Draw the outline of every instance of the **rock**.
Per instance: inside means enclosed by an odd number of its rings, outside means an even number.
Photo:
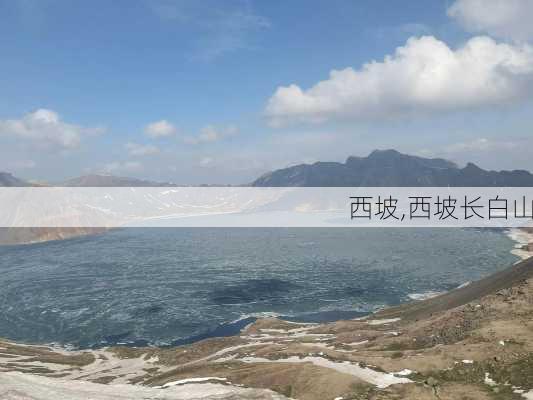
[[[425,382],[428,386],[433,387],[434,387],[438,386],[438,382],[435,378],[431,377],[429,377]]]

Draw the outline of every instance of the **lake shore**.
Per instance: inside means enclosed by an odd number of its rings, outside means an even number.
[[[532,389],[533,330],[533,259],[528,259],[499,273],[433,298],[383,310],[367,317],[322,324],[305,324],[270,318],[258,319],[233,336],[207,339],[186,345],[168,348],[146,347],[112,347],[89,351],[68,351],[63,349],[0,342],[0,393],[17,390],[28,394],[28,399],[49,400],[33,388],[46,388],[79,395],[78,381],[88,382],[86,388],[99,396],[94,399],[111,399],[111,392],[131,398],[178,399],[192,398],[203,399],[300,399],[307,400],[416,398],[433,399],[436,393],[443,399],[455,399],[467,391],[472,399],[515,398],[529,396]],[[220,397],[213,397],[218,389]]]
[[[510,252],[519,257],[523,260],[527,259],[533,256],[533,230],[530,228],[515,228],[510,230],[506,233],[512,240],[516,242],[515,248]]]

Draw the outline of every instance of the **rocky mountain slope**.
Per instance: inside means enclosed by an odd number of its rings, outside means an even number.
[[[31,184],[13,176],[12,174],[5,172],[1,172],[0,170],[0,187],[21,187],[32,186]]]
[[[13,244],[23,244],[65,239],[85,235],[103,232],[105,229],[100,227],[80,228],[63,228],[54,227],[32,228],[4,228],[0,227],[0,245]],[[71,179],[55,186],[74,187],[157,187],[176,186],[169,183],[163,183],[144,180],[134,178],[120,177],[109,175],[100,175],[92,174]],[[38,186],[15,177],[11,173],[0,172],[0,187],[19,187]]]
[[[81,236],[105,232],[107,228],[95,227],[78,227],[74,228],[68,227],[41,227],[25,228],[21,227],[11,228],[0,227],[0,245],[6,245],[27,244],[66,239]]]
[[[127,177],[121,177],[110,175],[104,175],[93,174],[82,176],[68,180],[58,185],[58,186],[73,187],[160,187],[175,186],[174,184],[157,182]]]
[[[533,175],[526,171],[519,170],[511,171],[486,171],[471,163],[461,169],[451,162],[441,159],[431,159],[407,155],[393,150],[380,151],[376,150],[367,157],[349,157],[345,163],[331,162],[319,162],[312,164],[303,164],[271,172],[262,176],[252,183],[253,186],[279,187],[290,186],[333,187],[358,187],[362,186],[373,187],[416,187],[420,186],[427,187],[496,187],[533,186]]]
[[[165,182],[158,182],[134,178],[109,175],[90,174],[70,179],[50,186],[71,187],[164,187],[177,186],[173,184]],[[7,172],[0,172],[0,187],[16,187],[39,186],[37,185],[20,179]]]
[[[283,187],[298,186],[321,187],[357,187],[362,186],[373,187],[415,187],[419,186],[428,187],[516,187],[533,186],[533,174],[523,170],[503,171],[487,171],[469,162],[463,169],[449,161],[437,158],[433,159],[407,155],[394,150],[376,150],[366,157],[348,157],[345,163],[333,162],[319,162],[312,164],[302,164],[270,172],[256,179],[251,186]],[[178,186],[172,183],[153,181],[121,176],[91,174],[74,178],[51,186],[82,187],[157,187]],[[0,172],[0,186],[30,186],[33,185],[5,172]]]

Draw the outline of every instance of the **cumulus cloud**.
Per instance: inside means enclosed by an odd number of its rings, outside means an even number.
[[[158,154],[160,151],[158,147],[153,145],[143,145],[135,143],[129,142],[125,146],[128,151],[129,155],[134,156],[142,156]]]
[[[188,144],[197,144],[204,143],[215,142],[234,135],[238,134],[238,128],[232,125],[225,127],[220,128],[212,125],[208,125],[201,129],[198,135],[194,136],[189,136],[184,138],[184,142]]]
[[[409,37],[413,36],[417,36],[428,35],[432,34],[432,29],[427,25],[420,23],[414,22],[412,23],[407,23],[399,25],[387,26],[375,26],[370,29],[369,28],[369,32],[378,39],[382,40],[385,39],[396,38],[404,40]]]
[[[484,32],[493,36],[521,41],[533,39],[533,1],[529,0],[456,0],[447,10],[449,16],[457,21],[462,27],[471,32]]]
[[[56,112],[46,109],[39,109],[25,115],[20,119],[0,120],[0,135],[9,136],[32,141],[47,145],[66,149],[70,149],[78,147],[83,136],[86,135],[102,133],[104,128],[88,128],[64,122]]]
[[[442,112],[493,105],[502,105],[530,96],[533,79],[533,47],[526,44],[518,45],[499,43],[488,37],[474,37],[457,49],[451,49],[443,42],[431,36],[425,36],[418,38],[410,38],[404,46],[397,48],[394,54],[386,57],[382,62],[372,61],[358,70],[351,68],[331,71],[329,78],[305,90],[295,84],[278,88],[267,104],[265,112],[274,126],[290,121],[319,122],[335,118],[368,119],[408,115],[415,113]]]
[[[166,120],[161,120],[148,124],[145,128],[145,134],[153,138],[167,137],[175,134],[177,130],[175,126]]]

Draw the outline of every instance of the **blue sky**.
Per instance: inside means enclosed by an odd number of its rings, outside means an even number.
[[[86,173],[103,172],[185,183],[243,183],[270,169],[317,160],[343,160],[350,155],[364,155],[375,148],[394,148],[414,154],[446,157],[461,163],[472,160],[487,168],[533,168],[533,161],[524,148],[531,143],[531,86],[533,72],[530,42],[533,36],[528,27],[533,11],[526,0],[485,0],[503,20],[488,19],[486,3],[480,8],[478,0],[438,1],[361,1],[127,0],[89,2],[60,0],[0,0],[0,156],[0,168],[24,177],[52,181]],[[331,70],[345,70],[341,76],[330,76]],[[362,67],[375,60],[378,66]]]

